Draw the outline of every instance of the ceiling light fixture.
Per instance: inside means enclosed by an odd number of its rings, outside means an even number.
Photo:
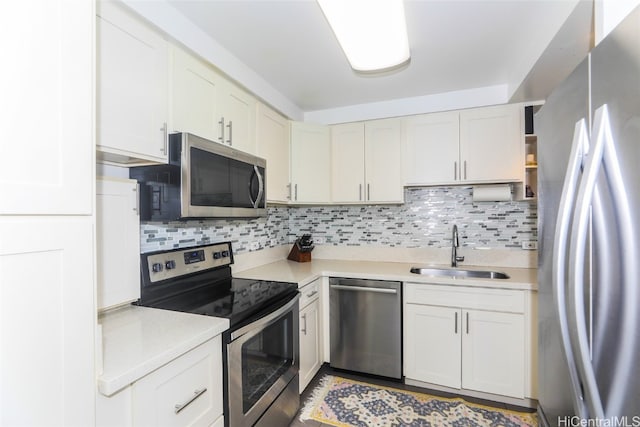
[[[374,72],[387,71],[406,64],[410,59],[410,53],[406,25],[403,0],[317,0],[352,68],[359,72]]]

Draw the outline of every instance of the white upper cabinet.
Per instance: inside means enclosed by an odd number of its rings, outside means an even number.
[[[161,35],[143,23],[121,5],[113,1],[97,1],[97,20],[97,141],[98,159],[107,162],[131,165],[150,163],[166,162],[166,144],[168,112],[168,45]]]
[[[332,126],[331,135],[332,163],[332,202],[337,203],[355,203],[359,202],[376,203],[401,203],[403,199],[403,190],[401,168],[402,164],[400,137],[401,133],[400,120],[396,119],[385,119],[372,121],[344,124]]]
[[[291,122],[291,163],[292,203],[329,203],[331,199],[331,147],[330,130],[329,126],[295,122]]]
[[[4,40],[2,51],[4,65],[0,69],[0,93],[2,98],[0,120],[1,127],[14,135],[0,143],[0,152],[3,162],[0,172],[0,215],[22,214],[92,214],[93,170],[95,162],[94,111],[94,12],[93,2],[40,0],[36,1],[0,2],[0,34]]]
[[[208,63],[176,46],[171,46],[171,111],[170,126],[171,132],[188,132],[199,136],[252,154],[256,154],[256,98],[224,78]]]
[[[396,203],[402,203],[404,191],[402,177],[401,121],[397,119],[386,119],[365,122],[365,154],[366,192],[368,202]]]
[[[220,95],[220,109],[221,119],[225,125],[220,129],[224,132],[223,137],[224,144],[231,146],[239,150],[252,154],[256,154],[256,99],[251,95],[230,82],[222,80]]]
[[[266,179],[266,193],[268,202],[286,203],[291,199],[290,172],[290,127],[287,119],[262,103],[258,103],[256,117],[256,135],[257,155],[267,160]]]
[[[449,183],[455,181],[458,175],[459,149],[459,112],[435,113],[402,118],[403,126],[404,168],[406,185],[417,185],[443,183]]]
[[[175,46],[171,46],[171,109],[170,126],[171,132],[188,132],[213,141],[223,143],[222,134],[223,125],[218,102],[221,83],[219,75],[206,63]]]
[[[365,149],[365,127],[363,122],[357,122],[331,126],[331,160],[332,182],[332,201],[338,203],[347,202],[364,202],[366,194],[364,153]]]
[[[445,185],[471,183],[521,181],[523,177],[522,166],[524,144],[521,129],[521,105],[513,104],[467,110],[421,115],[403,119],[404,179],[405,185]]]
[[[522,180],[523,176],[522,166],[524,145],[523,132],[521,128],[522,106],[518,104],[491,107],[460,111],[460,158],[462,166],[462,173],[461,180],[477,182],[514,181]]]

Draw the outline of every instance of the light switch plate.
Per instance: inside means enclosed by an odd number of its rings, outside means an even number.
[[[537,241],[523,241],[521,247],[522,245],[522,249],[527,250],[537,250]]]

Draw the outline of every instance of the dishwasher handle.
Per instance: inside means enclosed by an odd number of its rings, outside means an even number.
[[[342,290],[354,291],[363,292],[382,293],[389,294],[396,294],[398,293],[397,289],[389,288],[366,287],[362,286],[338,285],[333,285],[333,284],[329,286],[331,289]]]

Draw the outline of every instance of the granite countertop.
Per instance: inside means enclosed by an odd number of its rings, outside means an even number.
[[[108,311],[100,315],[99,322],[102,328],[102,371],[98,376],[98,389],[104,396],[110,396],[125,387],[192,349],[227,330],[229,326],[228,319],[219,318],[137,306],[127,306]]]
[[[288,260],[282,260],[234,273],[234,277],[291,282],[298,283],[299,288],[321,276],[400,281],[405,282],[505,289],[530,290],[537,290],[537,269],[524,268],[489,267],[464,265],[460,267],[464,269],[501,271],[509,275],[509,279],[490,279],[437,277],[410,273],[410,268],[416,266],[426,266],[440,268],[451,268],[445,265],[395,262],[359,261],[318,259],[305,263],[300,263]]]

